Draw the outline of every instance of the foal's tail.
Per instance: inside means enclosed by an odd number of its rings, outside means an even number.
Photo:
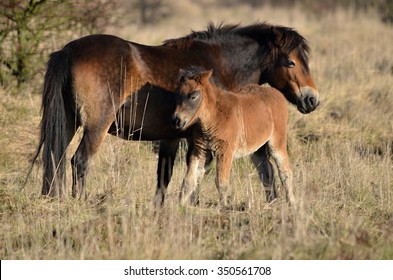
[[[57,52],[52,53],[48,62],[47,67],[44,84],[41,109],[43,113],[41,123],[40,140],[33,162],[35,162],[42,148],[43,150],[42,156],[43,166],[43,178],[42,195],[56,196],[62,194],[62,186],[65,182],[65,175],[66,171],[65,156],[66,149],[68,144],[66,106],[68,110],[70,102],[74,102],[72,96],[72,83],[71,60],[67,50],[64,49]]]

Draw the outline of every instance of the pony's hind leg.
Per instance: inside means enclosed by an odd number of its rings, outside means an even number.
[[[95,154],[102,143],[105,137],[107,131],[111,122],[111,120],[107,125],[100,128],[95,129],[89,128],[84,128],[83,136],[81,141],[74,155],[71,160],[72,170],[73,185],[72,186],[72,196],[87,199],[86,186],[86,175],[87,177],[89,159]]]
[[[85,134],[80,143],[76,152],[71,160],[72,172],[72,195],[75,199],[78,195],[81,199],[83,195],[86,199],[86,179],[88,163],[88,157],[85,138]]]
[[[276,163],[278,170],[280,178],[280,179],[285,190],[286,196],[287,201],[292,205],[294,205],[295,201],[295,197],[293,191],[293,177],[292,170],[290,165],[287,151],[286,146],[286,142],[284,145],[280,145],[280,147],[273,147],[269,142],[269,145],[271,149],[271,154]]]

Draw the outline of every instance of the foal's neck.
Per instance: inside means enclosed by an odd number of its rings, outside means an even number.
[[[225,91],[218,87],[209,84],[205,88],[205,92],[203,109],[199,117],[201,121],[202,125],[205,129],[210,131],[215,130],[217,126],[220,126],[220,120],[226,119],[230,113],[232,109],[231,103],[233,93]]]

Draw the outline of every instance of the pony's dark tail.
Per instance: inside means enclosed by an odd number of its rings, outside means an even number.
[[[62,187],[65,183],[66,174],[65,154],[68,143],[67,138],[67,131],[66,103],[72,101],[72,85],[71,62],[70,56],[66,49],[52,53],[47,65],[47,71],[45,77],[42,99],[42,114],[40,140],[33,163],[43,147],[42,159],[43,163],[43,178],[42,195],[56,196],[62,194]]]

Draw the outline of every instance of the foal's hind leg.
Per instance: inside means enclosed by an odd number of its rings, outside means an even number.
[[[67,120],[66,132],[67,134],[67,146],[68,146],[74,137],[80,125],[80,122],[78,116],[74,113],[74,109],[70,110],[69,108],[66,112],[67,112],[67,116],[66,114]],[[73,179],[72,190],[73,193],[74,191],[74,181]],[[73,167],[73,163],[71,166]]]
[[[277,146],[272,145],[269,141],[269,145],[271,149],[271,154],[277,165],[278,170],[280,178],[286,193],[286,198],[289,203],[293,205],[295,202],[295,197],[293,191],[293,187],[292,182],[293,178],[292,171],[289,161],[288,155],[286,147],[286,142]]]
[[[266,197],[267,202],[271,202],[277,198],[277,194],[275,185],[274,174],[274,170],[272,165],[269,159],[269,151],[268,146],[269,145],[265,144],[254,153],[251,156],[252,161],[258,172],[260,180],[264,186]]]
[[[159,153],[159,157],[157,171],[157,188],[156,193],[154,199],[155,206],[162,206],[164,202],[165,196],[166,191],[172,176],[173,168],[176,155],[179,145],[180,139],[174,139],[172,140],[166,140],[160,141]]]

